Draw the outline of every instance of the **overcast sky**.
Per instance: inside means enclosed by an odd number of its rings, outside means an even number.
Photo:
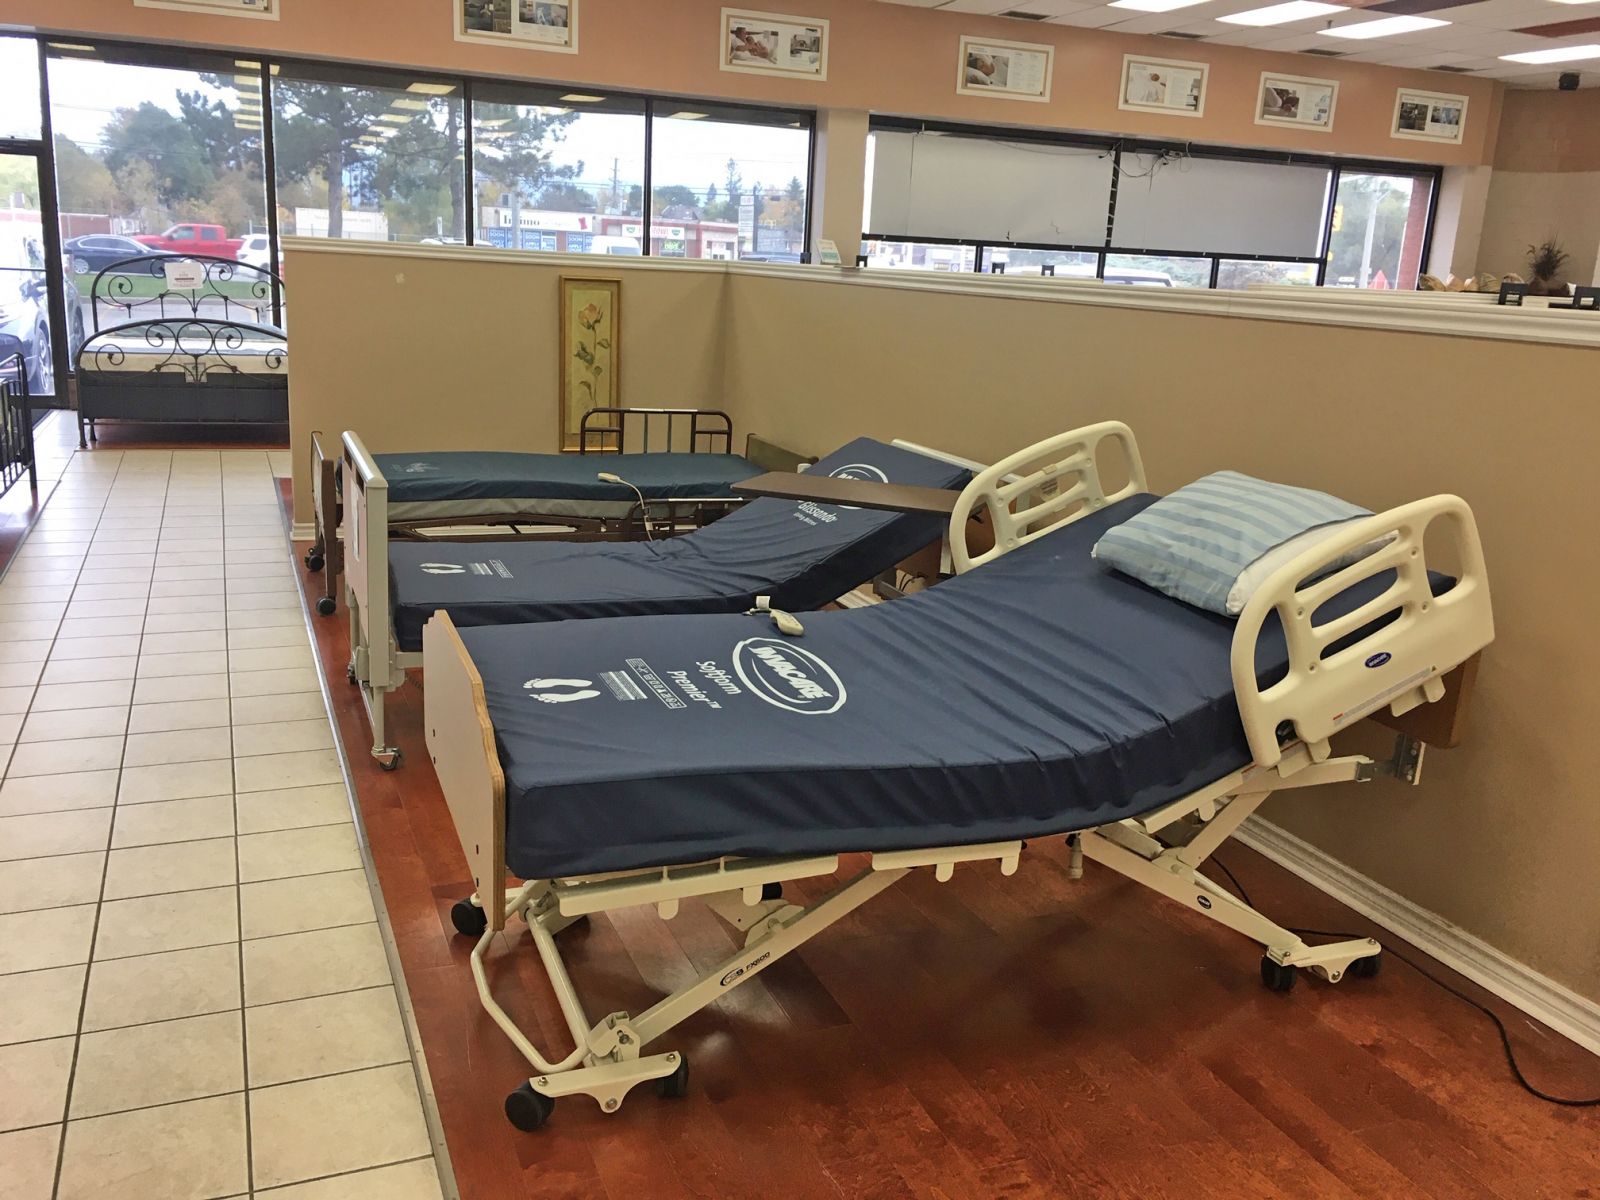
[[[655,185],[683,184],[700,190],[713,183],[722,188],[729,156],[738,159],[745,182],[781,186],[793,178],[806,179],[806,131],[799,129],[742,126],[701,120],[662,120],[657,121],[655,133]],[[83,59],[61,58],[50,63],[53,128],[92,152],[101,146],[101,131],[116,110],[149,102],[177,115],[176,92],[198,90],[234,108],[239,96],[234,90],[212,88],[191,72],[109,64]],[[580,183],[596,186],[611,184],[614,160],[622,184],[643,182],[642,121],[622,114],[588,113],[568,127],[553,156],[559,165],[584,164]]]

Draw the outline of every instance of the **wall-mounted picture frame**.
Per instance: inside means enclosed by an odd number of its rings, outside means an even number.
[[[278,21],[280,0],[132,0],[135,7],[202,13]]]
[[[1267,71],[1261,73],[1255,124],[1328,132],[1332,131],[1339,88],[1339,81],[1295,76]]]
[[[579,0],[450,0],[455,41],[564,53],[576,53],[578,49]]]
[[[1141,55],[1124,55],[1119,109],[1195,117],[1203,116],[1209,72],[1208,63],[1160,59]]]
[[[583,415],[595,407],[621,407],[620,378],[620,303],[621,279],[561,276],[559,282],[559,445],[564,449],[578,449]]]
[[[1392,138],[1459,144],[1463,141],[1469,96],[1430,92],[1415,89],[1399,88],[1397,93],[1391,133]]]
[[[963,35],[959,43],[956,92],[963,95],[1046,102],[1050,99],[1053,73],[1054,46],[987,39]]]
[[[825,19],[730,8],[721,9],[719,67],[725,71],[825,81],[827,77],[830,21]]]

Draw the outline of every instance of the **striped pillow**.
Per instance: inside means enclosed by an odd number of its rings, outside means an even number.
[[[1371,515],[1370,511],[1321,492],[1262,481],[1230,470],[1211,474],[1176,491],[1102,535],[1093,550],[1094,558],[1183,602],[1224,615],[1236,615],[1242,606],[1238,597],[1228,604],[1236,580],[1255,562],[1284,543],[1314,529]]]

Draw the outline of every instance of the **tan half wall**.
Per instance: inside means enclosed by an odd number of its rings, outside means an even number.
[[[342,431],[356,429],[374,454],[420,449],[512,449],[539,452],[558,450],[559,367],[556,358],[561,276],[620,279],[619,386],[628,407],[717,407],[721,396],[727,276],[721,265],[590,258],[579,267],[479,252],[470,257],[396,251],[386,244],[315,243],[308,253],[290,238],[285,263],[290,339],[290,414],[296,523],[311,521],[309,434],[323,430],[335,444]]]
[[[732,412],[737,429],[820,454],[855,436],[902,437],[988,461],[1050,434],[1107,417],[1128,421],[1140,440],[1153,488],[1163,491],[1222,467],[1330,491],[1377,510],[1441,491],[1462,494],[1475,509],[1487,554],[1499,636],[1485,656],[1464,746],[1430,754],[1420,788],[1377,782],[1275,798],[1266,815],[1340,861],[1583,995],[1600,1001],[1600,805],[1594,803],[1600,771],[1600,681],[1591,612],[1600,587],[1600,542],[1584,524],[1594,513],[1593,448],[1600,443],[1600,408],[1591,402],[1600,346],[1558,344],[1595,335],[1579,315],[1411,299],[1314,298],[1103,287],[1099,285],[658,262],[590,269],[623,280],[623,396],[630,405],[716,405]],[[306,448],[309,431],[357,429],[375,451],[448,447],[554,449],[556,429],[556,289],[565,265],[478,252],[305,244],[290,249],[291,406],[297,521],[309,520]],[[1497,339],[1410,331],[1483,321]],[[1360,734],[1363,750],[1382,753],[1383,741]]]

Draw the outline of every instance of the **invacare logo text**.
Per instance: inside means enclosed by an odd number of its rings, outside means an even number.
[[[781,709],[803,715],[825,715],[838,711],[847,700],[846,689],[838,674],[819,656],[789,641],[767,638],[752,638],[739,643],[733,651],[734,673],[756,697]]]

